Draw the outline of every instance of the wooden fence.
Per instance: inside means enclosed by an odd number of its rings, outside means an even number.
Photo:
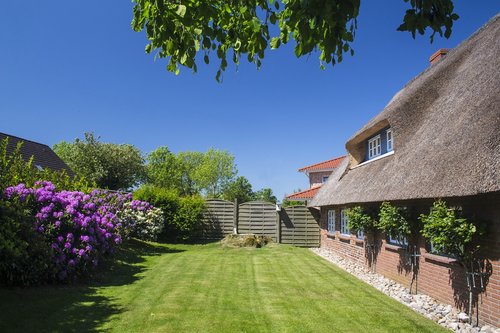
[[[278,212],[275,205],[267,202],[258,202],[260,201],[247,202],[239,205],[228,201],[220,200],[207,200],[205,213],[201,225],[201,237],[204,239],[218,239],[222,238],[226,235],[236,232],[240,234],[244,234],[248,233],[267,236],[272,238],[276,242],[298,246],[307,247],[318,247],[320,243],[319,215],[316,211],[303,206],[297,206],[282,208]]]

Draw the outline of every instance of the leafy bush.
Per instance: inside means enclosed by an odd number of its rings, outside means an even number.
[[[41,280],[48,280],[48,277],[54,275],[54,271],[48,267],[52,267],[50,259],[50,246],[41,235],[35,232],[33,228],[35,218],[22,202],[0,200],[0,282],[11,285],[15,284],[30,285],[38,283]]]
[[[165,225],[162,234],[163,238],[182,240],[187,240],[193,238],[196,231],[205,206],[204,199],[198,196],[179,197],[178,193],[172,190],[146,185],[138,189],[134,194],[134,199],[146,201],[159,208],[163,211]]]
[[[377,226],[377,228],[384,232],[388,236],[399,241],[400,244],[404,244],[406,239],[407,241],[411,234],[411,228],[409,220],[409,215],[406,209],[401,207],[396,207],[392,205],[388,202],[382,202],[379,213],[379,220]]]
[[[54,280],[67,280],[86,273],[97,266],[102,257],[113,251],[115,245],[121,243],[121,238],[117,231],[117,212],[130,197],[115,193],[108,193],[100,191],[93,191],[89,194],[75,191],[65,191],[57,192],[53,184],[45,181],[39,182],[33,187],[27,187],[23,184],[7,188],[4,194],[6,199],[2,204],[3,210],[1,216],[2,224],[2,238],[13,236],[14,244],[2,241],[2,261],[0,267],[0,280],[14,284],[30,284]],[[3,227],[4,222],[8,227]]]
[[[174,215],[174,219],[173,221],[177,232],[177,236],[179,239],[186,240],[192,238],[200,225],[200,221],[205,207],[205,201],[202,197],[198,196],[191,196],[189,197],[184,197],[180,198],[179,203],[178,209]]]
[[[144,240],[156,241],[159,235],[162,231],[164,227],[164,219],[162,210],[154,207],[147,202],[136,200],[125,203],[121,211],[117,215],[120,221],[119,230],[121,235],[126,238],[135,237]]]
[[[372,231],[375,229],[376,223],[375,219],[364,211],[362,207],[358,206],[347,209],[345,212],[348,220],[348,227],[351,232],[362,231]]]
[[[473,250],[470,248],[473,236],[477,233],[476,227],[473,223],[469,222],[465,218],[461,217],[461,213],[460,209],[454,208],[449,208],[444,201],[439,200],[434,202],[429,215],[421,214],[420,219],[423,225],[422,235],[433,244],[434,250],[438,253],[445,253],[456,257],[460,259],[465,259],[468,255],[467,251]]]

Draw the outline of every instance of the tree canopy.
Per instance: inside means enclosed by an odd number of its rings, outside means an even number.
[[[77,139],[73,142],[67,142],[63,141],[54,145],[53,149],[56,153],[78,176],[83,177],[87,180],[94,183],[100,188],[115,190],[126,190],[138,185],[144,176],[143,158],[140,150],[132,145],[126,144],[122,144],[104,143],[99,141],[99,137],[95,137],[93,133],[85,133],[84,140]]]
[[[136,31],[145,31],[149,43],[144,47],[147,53],[156,52],[156,57],[168,59],[167,70],[178,74],[181,66],[197,71],[199,56],[207,64],[214,59],[220,63],[216,78],[220,82],[222,72],[228,67],[228,57],[237,67],[242,56],[260,68],[267,49],[276,49],[293,39],[295,43],[294,53],[298,57],[306,56],[315,51],[319,51],[320,67],[341,62],[345,53],[355,54],[351,44],[354,40],[357,27],[357,19],[360,7],[360,0],[241,0],[237,1],[227,0],[134,0],[132,27]],[[410,7],[406,12],[400,25],[396,30],[410,32],[414,39],[417,32],[422,35],[429,29],[431,43],[436,33],[447,38],[451,35],[453,23],[459,17],[454,11],[453,0],[404,0]]]
[[[267,202],[276,203],[277,201],[276,195],[275,197],[271,188],[264,188],[260,190],[255,192],[253,196],[254,200],[259,201],[263,201]]]
[[[243,176],[239,176],[232,182],[227,185],[223,192],[222,198],[229,201],[233,201],[237,199],[239,203],[247,202],[252,200],[254,195],[251,184],[248,179]]]
[[[147,182],[158,187],[175,190],[182,195],[187,195],[201,193],[209,197],[220,197],[228,184],[232,182],[237,173],[233,155],[226,151],[214,149],[210,149],[206,152],[182,152],[177,155],[173,153],[166,147],[160,147],[147,156]]]

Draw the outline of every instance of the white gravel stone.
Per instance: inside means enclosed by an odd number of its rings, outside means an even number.
[[[457,315],[458,320],[462,322],[467,322],[469,321],[469,317],[466,313],[462,312]]]
[[[362,265],[343,258],[336,255],[327,249],[317,248],[311,248],[311,251],[322,257],[350,273],[359,279],[367,283],[415,311],[436,322],[442,326],[459,333],[500,333],[500,328],[496,328],[488,325],[481,327],[474,327],[468,323],[470,317],[465,313],[460,311],[451,305],[440,303],[428,296],[423,294],[412,295],[410,290],[399,284],[379,274],[373,272]]]

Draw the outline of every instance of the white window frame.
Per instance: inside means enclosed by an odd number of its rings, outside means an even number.
[[[340,233],[344,235],[350,235],[350,233],[348,227],[348,221],[347,216],[345,213],[345,209],[341,209],[340,220]]]
[[[386,132],[386,138],[387,146],[386,144],[387,150],[387,152],[393,151],[393,136],[392,129],[388,129]],[[389,138],[390,135],[390,140]]]
[[[327,229],[329,233],[334,233],[335,231],[335,221],[336,217],[335,214],[335,210],[328,210],[327,217]]]
[[[359,239],[364,239],[364,230],[358,230],[356,234],[356,237]]]
[[[323,176],[322,179],[322,183],[324,183],[328,180],[329,176]]]
[[[406,237],[404,237],[402,242],[401,243],[398,239],[392,238],[389,234],[388,241],[391,245],[392,244],[396,245],[401,246],[403,247],[408,245],[408,241]]]
[[[368,153],[369,151],[368,158],[372,159],[376,157],[381,156],[381,136],[380,134],[368,140]]]

